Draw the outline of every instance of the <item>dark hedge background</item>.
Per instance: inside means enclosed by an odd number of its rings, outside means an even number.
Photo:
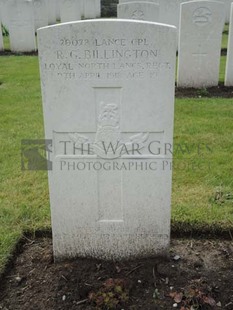
[[[100,16],[105,17],[116,17],[117,15],[117,6],[118,0],[101,0],[102,10],[101,14],[103,14]]]

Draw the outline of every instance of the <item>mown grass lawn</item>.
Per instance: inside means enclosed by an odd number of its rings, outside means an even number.
[[[179,227],[183,225],[184,229],[186,224],[192,227],[201,229],[205,227],[213,228],[230,229],[233,223],[233,126],[232,118],[233,114],[233,99],[200,98],[196,99],[189,99],[176,99],[175,124],[175,146],[178,146],[174,161],[172,215],[173,227]],[[44,137],[38,62],[38,58],[34,56],[1,56],[0,61],[0,271],[7,260],[16,242],[22,235],[23,231],[34,231],[50,227],[50,218],[47,176],[46,172],[35,172],[21,171],[21,153],[20,148],[22,139],[39,139]],[[180,144],[183,148],[186,143],[191,148],[191,152],[182,153],[179,149]],[[223,81],[225,57],[222,57],[220,80]],[[191,169],[185,166],[187,162],[194,165]],[[200,155],[198,152],[198,144],[202,144]],[[200,168],[194,168],[199,164]]]
[[[229,29],[229,24],[225,24],[223,32],[222,41],[222,49],[226,49],[228,45],[228,41]]]
[[[175,148],[174,157],[173,191],[172,210],[173,227],[180,229],[182,226],[185,230],[188,225],[201,230],[225,230],[233,228],[233,124],[232,120],[233,116],[233,99],[219,99],[214,98],[204,99],[186,99],[176,99],[175,125],[174,144]],[[188,148],[191,149],[190,154]]]

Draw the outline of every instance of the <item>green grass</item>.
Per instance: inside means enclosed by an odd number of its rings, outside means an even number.
[[[0,137],[0,168],[1,172],[0,177],[0,269],[4,263],[16,241],[21,235],[23,230],[34,230],[45,227],[50,225],[47,180],[47,176],[45,172],[21,172],[20,151],[21,139],[27,138],[34,139],[43,137],[43,128],[38,63],[37,57],[13,57],[0,57],[0,122],[1,126]]]
[[[4,36],[3,39],[4,49],[6,50],[10,50],[10,45],[9,36]]]
[[[233,124],[232,120],[233,114],[233,107],[232,100],[215,98],[201,99],[186,99],[176,99],[175,127],[174,142],[175,146],[180,144],[183,146],[186,144],[193,147],[191,153],[182,154],[177,151],[174,155],[173,196],[173,210],[172,217],[175,226],[181,222],[197,228],[216,228],[229,229],[233,224]],[[201,145],[199,154],[198,147],[199,143]]]
[[[226,61],[226,56],[222,56],[220,62],[220,68],[219,77],[219,81],[222,83],[224,83],[225,77]]]
[[[223,29],[222,44],[222,49],[227,49],[228,45],[228,40],[229,28],[229,24],[225,24],[224,31]]]
[[[1,126],[0,135],[0,237],[0,271],[6,262],[16,242],[25,230],[34,231],[50,227],[50,218],[47,176],[46,172],[31,172],[21,171],[21,162],[20,153],[21,139],[36,139],[44,137],[38,62],[38,57],[14,56],[1,56],[0,61],[0,122]],[[232,120],[233,112],[232,99],[217,99],[206,98],[202,99],[177,99],[175,115],[175,145],[187,143],[188,145],[201,143],[209,145],[213,153],[206,151],[203,157],[198,154],[195,147],[189,155],[174,154],[180,159],[174,159],[172,214],[173,226],[184,224],[188,224],[196,228],[209,227],[225,229],[232,227],[233,221],[233,201],[232,197],[233,191],[232,187],[233,173],[233,124]],[[187,162],[202,163],[202,169],[193,170],[181,168],[177,163]],[[220,81],[224,75],[224,67],[225,57],[223,57],[221,66]],[[207,168],[210,162],[210,169]]]

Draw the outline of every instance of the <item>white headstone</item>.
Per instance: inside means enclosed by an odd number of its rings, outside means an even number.
[[[49,179],[54,251],[56,259],[77,256],[88,256],[104,258],[124,258],[136,256],[147,256],[163,252],[169,244],[170,232],[171,176],[171,153],[164,150],[166,145],[171,145],[173,138],[174,96],[176,52],[176,29],[171,26],[138,21],[102,19],[93,21],[83,21],[40,29],[38,35],[46,139],[53,139],[53,153],[51,159],[54,168],[49,173]]]
[[[96,0],[96,5],[95,3],[96,7],[96,16],[97,18],[101,17],[101,0]]]
[[[231,15],[229,27],[228,48],[227,51],[226,74],[225,75],[225,86],[233,86],[233,2],[231,5]]]
[[[179,19],[180,3],[185,1],[179,0],[141,0],[138,2],[149,2],[158,3],[159,5],[159,22],[169,24],[174,25],[178,28],[179,23]],[[135,2],[135,0],[119,0],[119,4],[124,3],[128,3]]]
[[[119,0],[119,4],[126,3],[135,2],[135,0]],[[139,1],[142,2],[147,2],[158,3],[159,0],[150,0],[152,1],[144,0]]]
[[[34,6],[32,0],[9,0],[7,5],[9,25],[9,29],[10,45],[11,51],[18,52],[30,52],[36,50],[35,29],[34,14]]]
[[[176,26],[178,29],[179,25],[180,11],[180,6],[181,2],[185,2],[181,0],[159,0],[160,10],[160,22],[170,24]]]
[[[213,1],[193,1],[181,4],[181,19],[179,35],[178,60],[178,87],[198,87],[198,88],[214,86],[218,85],[221,49],[222,33],[223,25],[225,17],[224,12],[224,7],[222,3]]]
[[[84,0],[84,18],[87,19],[92,19],[96,18],[96,14],[97,10],[96,5],[96,0]]]
[[[48,19],[49,25],[51,25],[56,24],[57,10],[56,4],[56,0],[47,0],[48,8]]]
[[[231,5],[231,4],[233,1],[233,0],[222,0],[225,4],[225,11],[226,17],[225,22],[228,23],[229,23],[230,19]]]
[[[57,0],[56,3],[56,19],[59,20],[61,19],[60,10],[60,8],[61,0]]]
[[[2,23],[4,26],[5,27],[8,29],[9,25],[8,21],[8,17],[7,4],[8,0],[0,0],[0,14]]]
[[[1,21],[1,15],[0,17],[0,51],[3,51],[4,49],[3,38],[2,34]]]
[[[61,22],[67,22],[81,20],[81,14],[80,1],[78,0],[62,0],[61,3],[60,8],[61,6]]]
[[[47,0],[33,0],[34,4],[34,12],[35,24],[35,28],[36,30],[41,27],[48,26],[48,11]]]
[[[159,22],[159,6],[157,3],[147,2],[135,2],[137,1],[133,2],[118,4],[117,9],[117,17],[123,19],[131,19],[148,21],[155,22]]]
[[[79,0],[80,3],[81,13],[82,18],[84,16],[85,6],[84,1],[86,0]]]

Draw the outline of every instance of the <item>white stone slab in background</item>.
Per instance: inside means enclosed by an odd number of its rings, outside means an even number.
[[[57,0],[56,3],[56,20],[60,20],[61,19],[60,10],[60,6],[61,0]]]
[[[32,0],[9,0],[7,6],[9,26],[9,31],[10,45],[11,51],[16,52],[30,52],[36,50],[35,29],[34,16],[34,6]]]
[[[131,19],[148,21],[155,22],[159,22],[159,4],[150,2],[135,2],[137,1],[133,2],[118,4],[117,9],[117,17],[121,19]]]
[[[85,6],[84,1],[86,0],[79,0],[81,9],[81,16],[84,17],[84,13],[85,9],[84,8]]]
[[[2,23],[8,30],[8,19],[7,4],[8,0],[0,0],[0,14]]]
[[[180,4],[182,0],[150,0],[152,1],[144,0],[139,1],[142,2],[149,2],[158,3],[159,5],[159,22],[168,24],[175,25],[178,29],[179,21],[179,14]],[[128,3],[135,2],[135,0],[119,0],[119,3]]]
[[[136,0],[119,0],[119,4],[124,3],[136,2],[134,1]],[[145,0],[141,0],[141,2],[151,2],[155,3],[153,2],[158,3],[159,0],[150,0],[152,1]]]
[[[103,19],[92,21],[84,21],[45,28],[38,31],[38,37],[46,138],[53,139],[53,170],[49,172],[49,180],[53,236],[54,254],[56,259],[78,256],[108,258],[124,258],[153,255],[161,253],[168,247],[170,238],[170,217],[172,172],[171,167],[171,154],[164,154],[164,143],[172,144],[173,136],[175,68],[176,58],[176,31],[174,27],[147,22]]]
[[[181,19],[179,35],[180,35],[178,53],[178,87],[209,87],[218,85],[222,35],[222,31],[225,18],[224,10],[224,6],[221,2],[207,1],[193,1],[181,4]]]
[[[3,51],[4,49],[3,38],[2,31],[1,27],[0,28],[0,51]],[[1,26],[1,16],[0,17],[0,26]]]
[[[96,0],[95,7],[96,5],[96,17],[99,18],[101,17],[101,0]]]
[[[231,4],[233,1],[233,0],[223,0],[221,1],[225,3],[225,11],[226,17],[225,22],[228,23],[229,23],[230,19],[231,9]]]
[[[96,0],[84,0],[84,18],[87,19],[92,19],[96,18],[97,9],[96,6]]]
[[[35,26],[35,30],[36,30],[41,27],[48,26],[48,11],[47,0],[33,0],[34,6],[34,10]]]
[[[81,20],[81,12],[80,1],[78,0],[61,0],[60,9],[61,7],[61,22],[65,22],[76,21]]]
[[[167,23],[176,26],[177,28],[179,27],[180,11],[180,6],[181,2],[185,2],[181,0],[158,0],[158,2],[160,6],[160,22],[163,23]]]
[[[228,45],[227,52],[226,72],[225,77],[225,86],[233,86],[233,2],[231,5],[231,15],[229,27]]]
[[[51,25],[56,24],[57,10],[56,0],[47,0],[48,8],[48,19],[49,25]]]

